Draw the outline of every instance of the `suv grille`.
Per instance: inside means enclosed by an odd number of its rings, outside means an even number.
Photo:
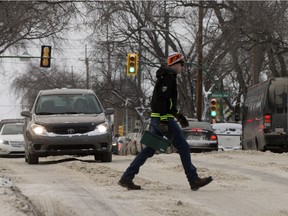
[[[48,129],[49,132],[52,132],[56,134],[75,134],[79,133],[81,134],[89,132],[94,130],[95,129],[95,125],[93,126],[73,126],[57,127],[53,127]]]

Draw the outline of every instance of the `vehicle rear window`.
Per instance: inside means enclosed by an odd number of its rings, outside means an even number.
[[[209,123],[205,122],[189,122],[189,127],[192,128],[201,128],[206,130],[210,130],[211,132],[212,128],[211,125]]]

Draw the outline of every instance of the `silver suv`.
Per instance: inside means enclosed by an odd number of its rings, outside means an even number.
[[[22,111],[21,115],[26,117],[24,129],[25,149],[25,161],[29,164],[37,164],[39,161],[39,157],[43,157],[55,155],[74,155],[79,156],[94,155],[95,160],[100,160],[103,162],[112,162],[112,132],[111,123],[106,116],[113,114],[114,110],[110,108],[105,111],[96,95],[92,90],[84,89],[52,89],[50,90],[43,90],[39,92],[31,111]]]

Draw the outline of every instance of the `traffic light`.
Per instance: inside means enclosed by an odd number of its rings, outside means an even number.
[[[136,53],[128,53],[127,58],[127,67],[126,72],[127,76],[136,76],[138,72],[138,54]]]
[[[125,126],[121,125],[119,126],[118,127],[118,132],[120,135],[121,136],[125,135],[124,134],[124,127]]]
[[[217,108],[218,102],[216,98],[212,98],[211,100],[210,98],[210,114],[211,118],[216,118],[217,114]]]
[[[241,113],[240,108],[240,103],[239,102],[235,105],[234,114],[234,120],[236,121],[240,121],[241,120],[240,115],[240,111]]]
[[[51,50],[52,50],[51,46],[48,46],[45,45],[41,46],[41,54],[40,67],[50,67],[51,57]]]

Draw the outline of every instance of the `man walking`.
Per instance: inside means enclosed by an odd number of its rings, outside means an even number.
[[[189,145],[183,136],[181,129],[174,119],[175,117],[183,127],[189,126],[187,119],[177,110],[177,75],[183,71],[184,61],[184,56],[177,52],[170,54],[167,60],[168,67],[161,67],[156,74],[157,80],[154,89],[151,104],[151,111],[150,132],[154,133],[161,136],[165,135],[168,139],[172,141],[173,146],[177,149],[188,181],[190,185],[190,189],[194,191],[210,183],[213,179],[211,176],[205,178],[201,178],[198,176],[196,167],[192,164]],[[130,190],[140,190],[141,186],[134,184],[133,179],[137,173],[138,175],[140,167],[144,164],[147,159],[155,154],[156,150],[150,147],[146,147],[138,154],[123,174],[118,184]]]

